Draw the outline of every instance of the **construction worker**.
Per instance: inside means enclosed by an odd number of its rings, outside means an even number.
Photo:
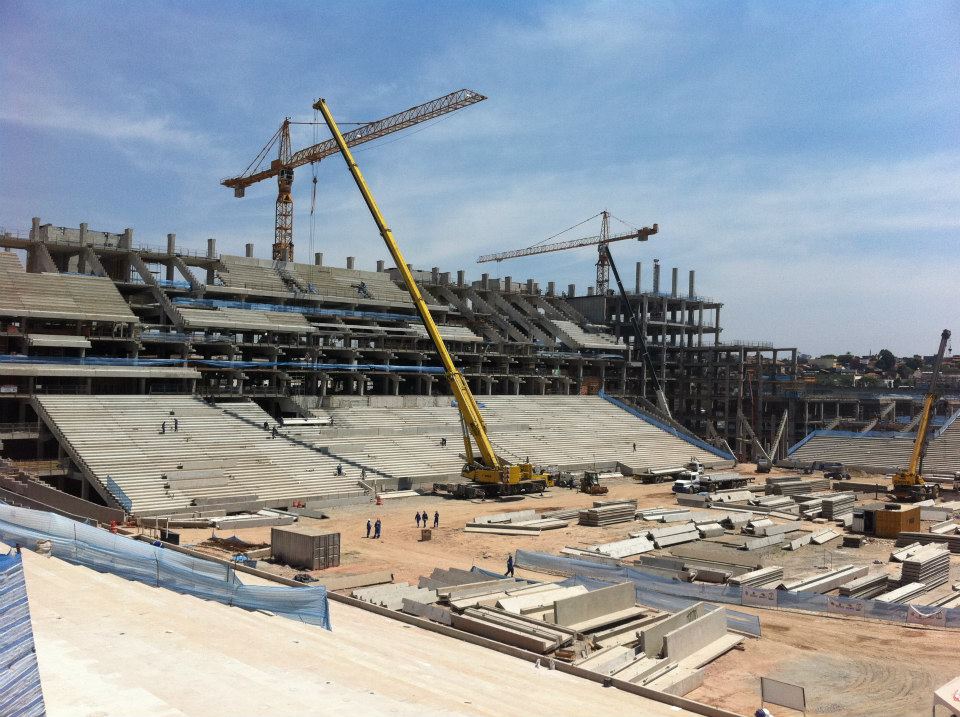
[[[509,554],[507,560],[507,569],[505,575],[506,576],[514,577],[514,563],[512,554]]]
[[[372,523],[370,519],[368,519],[366,523],[366,538],[369,539],[371,533]]]
[[[424,510],[421,517],[422,521],[423,527],[426,528],[428,523],[429,517],[426,511]]]
[[[381,539],[381,534],[382,526],[381,519],[378,517],[374,525],[374,539]]]
[[[338,464],[336,468],[336,475],[341,476],[343,475],[343,469],[342,464]]]
[[[264,421],[263,424],[263,429],[266,430],[264,431],[269,430],[269,426],[268,421]]]
[[[176,418],[174,418],[174,432],[178,432],[178,419]]]
[[[447,443],[447,439],[445,437],[441,437],[440,442],[441,447],[446,447]]]
[[[637,445],[635,441],[633,444],[633,450],[635,453],[637,449]]]
[[[436,510],[434,514],[433,524],[433,528],[435,529],[439,527],[439,519],[440,519],[438,510],[437,512]]]
[[[421,520],[421,516],[419,511],[418,510],[415,514],[416,525],[419,529]]]
[[[165,434],[166,430],[166,423],[164,420],[161,425],[161,434]]]
[[[362,467],[361,472],[361,480],[365,480],[366,478],[366,471],[365,467]]]

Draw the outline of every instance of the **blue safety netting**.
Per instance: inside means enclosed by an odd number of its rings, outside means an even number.
[[[0,540],[10,545],[18,544],[25,548],[35,549],[39,541],[51,541],[53,555],[69,562],[150,585],[249,610],[266,611],[292,619],[330,629],[327,592],[323,587],[262,586],[242,584],[231,566],[177,552],[71,520],[63,516],[0,503]]]
[[[518,550],[515,559],[518,567],[573,577],[591,578],[607,582],[632,581],[638,586],[638,600],[647,605],[652,597],[651,593],[706,602],[773,608],[786,608],[814,612],[851,615],[898,623],[960,628],[960,609],[884,603],[869,599],[828,596],[817,593],[683,582],[636,567],[604,564],[575,558]],[[642,588],[644,599],[640,598]]]
[[[362,363],[332,363],[285,361],[239,361],[208,359],[159,359],[151,358],[91,357],[29,356],[15,354],[0,354],[0,363],[17,364],[39,364],[147,367],[166,366],[182,367],[201,366],[234,369],[251,369],[286,368],[313,371],[372,371],[403,373],[440,374],[444,373],[444,368],[432,366]]]
[[[173,300],[174,304],[181,306],[211,308],[231,308],[280,313],[289,313],[318,316],[378,320],[383,321],[397,321],[417,323],[421,323],[419,317],[414,314],[404,314],[384,312],[325,308],[302,306],[296,306],[242,301],[178,297]]]
[[[0,715],[7,717],[39,717],[46,714],[41,685],[21,556],[15,553],[0,556]]]

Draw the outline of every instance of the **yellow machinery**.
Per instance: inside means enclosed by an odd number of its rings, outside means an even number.
[[[399,272],[439,356],[461,417],[466,461],[461,474],[468,483],[447,487],[459,497],[506,495],[541,491],[552,483],[546,474],[535,473],[531,464],[509,464],[496,455],[487,433],[478,405],[464,377],[455,366],[411,272],[353,157],[348,145],[340,131],[324,100],[320,98],[313,107],[320,111],[357,185]],[[478,456],[474,450],[471,439],[476,445]]]
[[[898,471],[893,477],[893,494],[897,501],[914,501],[935,498],[939,495],[939,484],[927,484],[922,477],[922,463],[925,451],[929,426],[937,396],[937,386],[941,366],[947,344],[952,333],[945,328],[942,333],[938,352],[935,359],[929,387],[925,398],[909,465],[906,470]]]

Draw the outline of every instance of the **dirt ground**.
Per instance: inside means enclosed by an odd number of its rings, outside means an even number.
[[[687,696],[697,700],[749,715],[759,706],[759,676],[767,676],[806,687],[808,714],[903,717],[929,714],[932,690],[960,673],[960,636],[957,632],[903,627],[878,622],[765,609],[737,608],[760,615],[763,637],[746,641],[744,650],[729,653],[708,666],[704,685]],[[580,547],[622,539],[639,526],[627,523],[598,529],[572,523],[566,528],[529,536],[503,536],[463,532],[464,524],[479,515],[515,510],[589,507],[596,498],[564,489],[554,489],[543,495],[507,502],[466,502],[432,495],[329,509],[325,520],[303,520],[341,534],[341,567],[314,574],[351,574],[384,569],[393,571],[395,580],[413,582],[436,567],[483,568],[503,572],[507,555],[519,548],[554,553],[566,546]],[[798,551],[767,550],[748,553],[721,546],[711,548],[766,564],[784,565],[789,576],[813,574],[829,565],[886,563],[893,542],[876,540],[859,550],[808,546]],[[607,483],[611,491],[604,499],[637,498],[639,507],[671,506],[676,504],[668,483],[647,486],[625,479]],[[440,527],[429,541],[422,541],[413,514],[426,510],[432,518],[435,511],[440,512]],[[217,532],[219,538],[234,534],[246,541],[269,543],[270,527]],[[381,540],[365,539],[365,522],[380,517],[384,531]],[[211,530],[182,530],[180,539],[187,544],[199,543],[211,535]],[[516,574],[545,579],[559,579],[520,570]],[[954,558],[954,580],[960,579],[960,560]],[[297,572],[288,568],[269,568],[288,575]],[[806,523],[804,529],[817,529],[822,526]]]

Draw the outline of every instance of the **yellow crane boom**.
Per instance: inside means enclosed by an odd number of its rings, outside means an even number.
[[[478,405],[463,375],[455,365],[401,251],[325,101],[321,98],[314,106],[323,116],[355,182],[402,277],[409,294],[444,367],[445,374],[457,403],[463,425],[464,444],[467,461],[463,476],[480,484],[503,486],[516,486],[522,482],[547,484],[545,477],[534,475],[531,464],[507,465],[497,456],[488,436]],[[471,437],[480,454],[478,461],[471,444]]]
[[[938,352],[935,358],[930,384],[925,398],[910,460],[907,470],[897,472],[893,479],[894,496],[901,500],[919,500],[935,496],[939,493],[938,486],[927,485],[922,476],[922,462],[927,442],[927,436],[935,402],[938,396],[937,387],[941,367],[947,344],[952,333],[945,328],[942,333]]]

